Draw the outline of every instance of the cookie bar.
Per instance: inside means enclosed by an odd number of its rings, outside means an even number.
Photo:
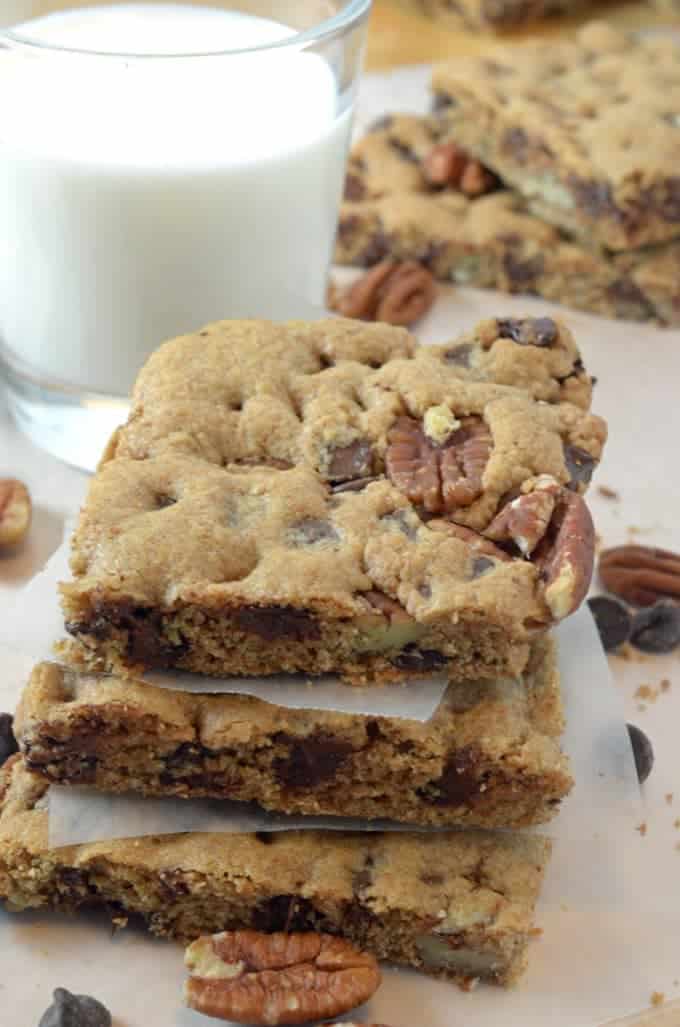
[[[592,569],[593,523],[580,495],[600,455],[605,435],[604,422],[569,401],[539,402],[526,389],[492,382],[486,377],[516,352],[520,376],[550,390],[550,371],[560,360],[578,395],[581,367],[566,330],[550,319],[502,319],[481,323],[471,350],[420,348],[405,330],[338,319],[311,323],[223,322],[163,345],[138,376],[129,423],[119,432],[91,486],[72,544],[73,581],[62,586],[66,625],[74,640],[61,648],[65,658],[79,667],[129,676],[149,667],[177,667],[206,674],[337,673],[357,682],[400,680],[441,669],[459,678],[490,678],[522,672],[531,638],[574,610],[585,594]],[[483,350],[479,380],[463,364]],[[554,347],[554,361],[541,356]]]
[[[453,137],[525,196],[540,216],[606,248],[617,251],[649,245],[680,236],[680,120],[680,52],[674,39],[658,36],[626,35],[603,23],[592,22],[572,40],[531,43],[494,48],[487,56],[457,58],[434,68],[432,86],[442,103],[450,103],[445,112]]]
[[[336,263],[368,267],[387,257],[422,262],[440,278],[458,284],[507,292],[539,295],[548,300],[609,317],[633,320],[659,320],[669,324],[680,324],[680,242],[670,242],[654,248],[611,255],[593,251],[570,240],[562,230],[533,215],[520,193],[498,188],[473,196],[460,192],[466,157],[456,144],[445,142],[444,120],[438,116],[394,115],[380,120],[355,146],[350,157],[344,202],[341,209],[336,246]],[[429,167],[441,168],[448,158],[452,182],[431,183]]]
[[[409,6],[423,13],[443,26],[458,29],[504,31],[532,23],[540,19],[577,11],[584,6],[584,0],[452,0],[412,0]]]
[[[20,758],[13,757],[0,771],[0,895],[13,911],[41,908],[72,912],[86,906],[102,906],[119,924],[129,915],[142,915],[152,933],[188,942],[203,934],[249,926],[262,931],[311,930],[341,935],[379,958],[450,978],[482,977],[501,984],[511,984],[523,970],[533,923],[533,912],[551,846],[538,836],[475,832],[405,833],[282,832],[270,834],[188,834],[157,836],[48,849],[47,782],[24,767]]]
[[[171,691],[116,678],[92,679],[51,663],[37,665],[15,717],[15,729],[27,766],[54,782],[92,785],[104,791],[255,801],[269,810],[299,814],[349,816],[368,819],[389,818],[408,823],[447,826],[516,827],[546,821],[554,815],[572,783],[567,760],[558,747],[563,721],[558,675],[552,642],[536,642],[527,672],[522,679],[450,685],[443,703],[427,723],[392,718],[281,708],[244,695],[200,695]]]

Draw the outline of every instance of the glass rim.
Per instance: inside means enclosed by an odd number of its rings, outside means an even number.
[[[31,51],[69,55],[119,59],[135,59],[161,61],[167,60],[228,57],[241,54],[304,48],[310,45],[326,41],[344,33],[366,17],[370,9],[372,0],[349,0],[337,13],[309,28],[282,39],[255,46],[213,51],[189,51],[172,53],[120,52],[101,51],[93,49],[55,45],[9,29],[0,29],[0,50],[4,41],[15,47],[21,47]],[[88,10],[86,6],[78,10]]]

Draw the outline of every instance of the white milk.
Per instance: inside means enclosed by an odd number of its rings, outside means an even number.
[[[85,387],[124,395],[145,358],[161,341],[218,318],[238,316],[302,316],[312,305],[322,307],[343,176],[351,113],[340,114],[334,75],[322,57],[285,48],[260,54],[144,59],[0,50],[0,339],[36,372]],[[229,12],[184,6],[132,4],[79,10],[35,20],[15,30],[56,47],[139,54],[203,53],[272,43],[294,33],[276,22]]]

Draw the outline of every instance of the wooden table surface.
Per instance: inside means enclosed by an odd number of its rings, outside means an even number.
[[[453,56],[478,52],[488,47],[498,40],[517,40],[534,37],[550,37],[575,27],[594,17],[606,18],[611,23],[633,28],[664,24],[664,18],[656,13],[652,5],[644,0],[628,3],[595,3],[587,5],[579,17],[558,18],[503,36],[490,33],[474,33],[443,28],[408,6],[403,0],[375,0],[370,23],[366,68],[370,71],[385,70],[400,64],[428,63]]]

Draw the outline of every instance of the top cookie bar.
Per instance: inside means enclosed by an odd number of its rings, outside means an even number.
[[[454,139],[525,195],[537,214],[613,251],[631,249],[680,236],[680,51],[672,38],[627,36],[602,23],[590,23],[573,40],[495,47],[486,57],[459,57],[435,68],[432,79],[440,110],[446,114]]]
[[[355,681],[400,679],[441,668],[463,678],[518,673],[526,662],[530,638],[573,610],[585,595],[592,567],[593,527],[581,496],[606,437],[604,423],[586,411],[589,396],[585,372],[568,330],[548,318],[489,320],[451,346],[419,347],[406,330],[343,320],[310,323],[224,322],[166,344],[152,356],[138,378],[130,418],[112,442],[91,488],[73,540],[73,581],[61,587],[68,630],[75,640],[63,648],[70,661],[97,671],[139,672],[154,666],[177,667],[209,674],[339,673]]]

